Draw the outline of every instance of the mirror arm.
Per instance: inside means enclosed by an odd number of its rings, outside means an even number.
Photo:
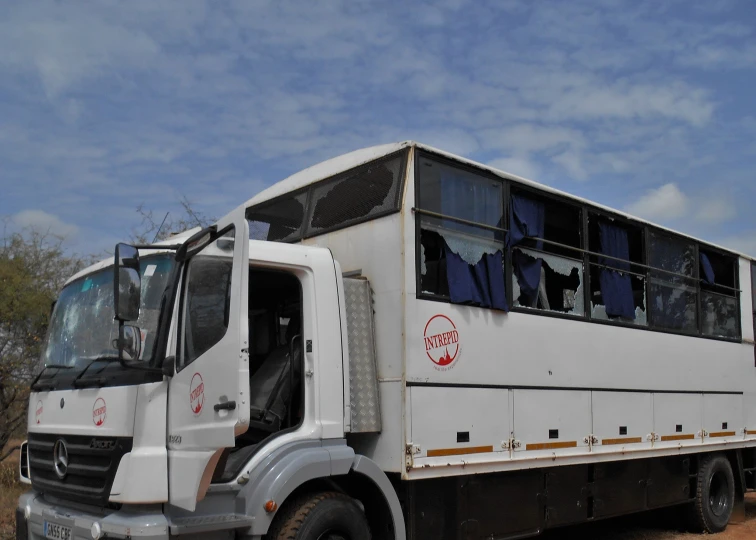
[[[133,247],[140,250],[161,250],[176,251],[181,248],[182,244],[161,245],[147,244],[129,244]]]

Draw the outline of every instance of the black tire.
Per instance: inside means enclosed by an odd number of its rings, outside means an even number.
[[[365,516],[362,510],[353,499],[339,492],[325,492],[306,495],[285,505],[281,512],[275,519],[267,535],[267,540],[370,540],[371,536],[369,527]]]
[[[691,512],[691,524],[695,531],[706,533],[717,533],[722,531],[726,528],[732,514],[735,498],[735,481],[731,466],[727,458],[720,454],[702,456],[698,470],[696,495]]]

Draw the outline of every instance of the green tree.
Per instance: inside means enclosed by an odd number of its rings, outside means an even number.
[[[82,258],[64,253],[62,238],[33,231],[21,233],[4,234],[0,248],[0,461],[8,457],[16,448],[6,448],[10,440],[21,432],[25,424],[28,404],[29,384],[39,368],[39,356],[44,342],[51,306],[64,282],[86,264]]]

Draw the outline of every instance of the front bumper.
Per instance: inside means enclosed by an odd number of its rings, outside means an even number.
[[[116,511],[107,509],[90,509],[86,511],[61,504],[52,504],[37,492],[31,491],[19,497],[17,520],[23,520],[17,524],[17,540],[24,537],[18,534],[23,533],[24,523],[27,533],[26,540],[40,540],[44,538],[43,527],[44,520],[72,528],[72,540],[93,540],[93,526],[99,523],[100,538],[131,539],[147,538],[156,540],[169,538],[169,522],[162,512],[162,505],[140,505]],[[24,518],[28,514],[28,519]]]

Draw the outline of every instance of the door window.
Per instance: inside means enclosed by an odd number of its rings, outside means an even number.
[[[184,310],[183,352],[180,356],[179,369],[187,366],[221,340],[227,331],[229,322],[231,281],[233,258],[233,253],[225,242],[235,234],[232,228],[227,234],[207,246],[187,263]]]

